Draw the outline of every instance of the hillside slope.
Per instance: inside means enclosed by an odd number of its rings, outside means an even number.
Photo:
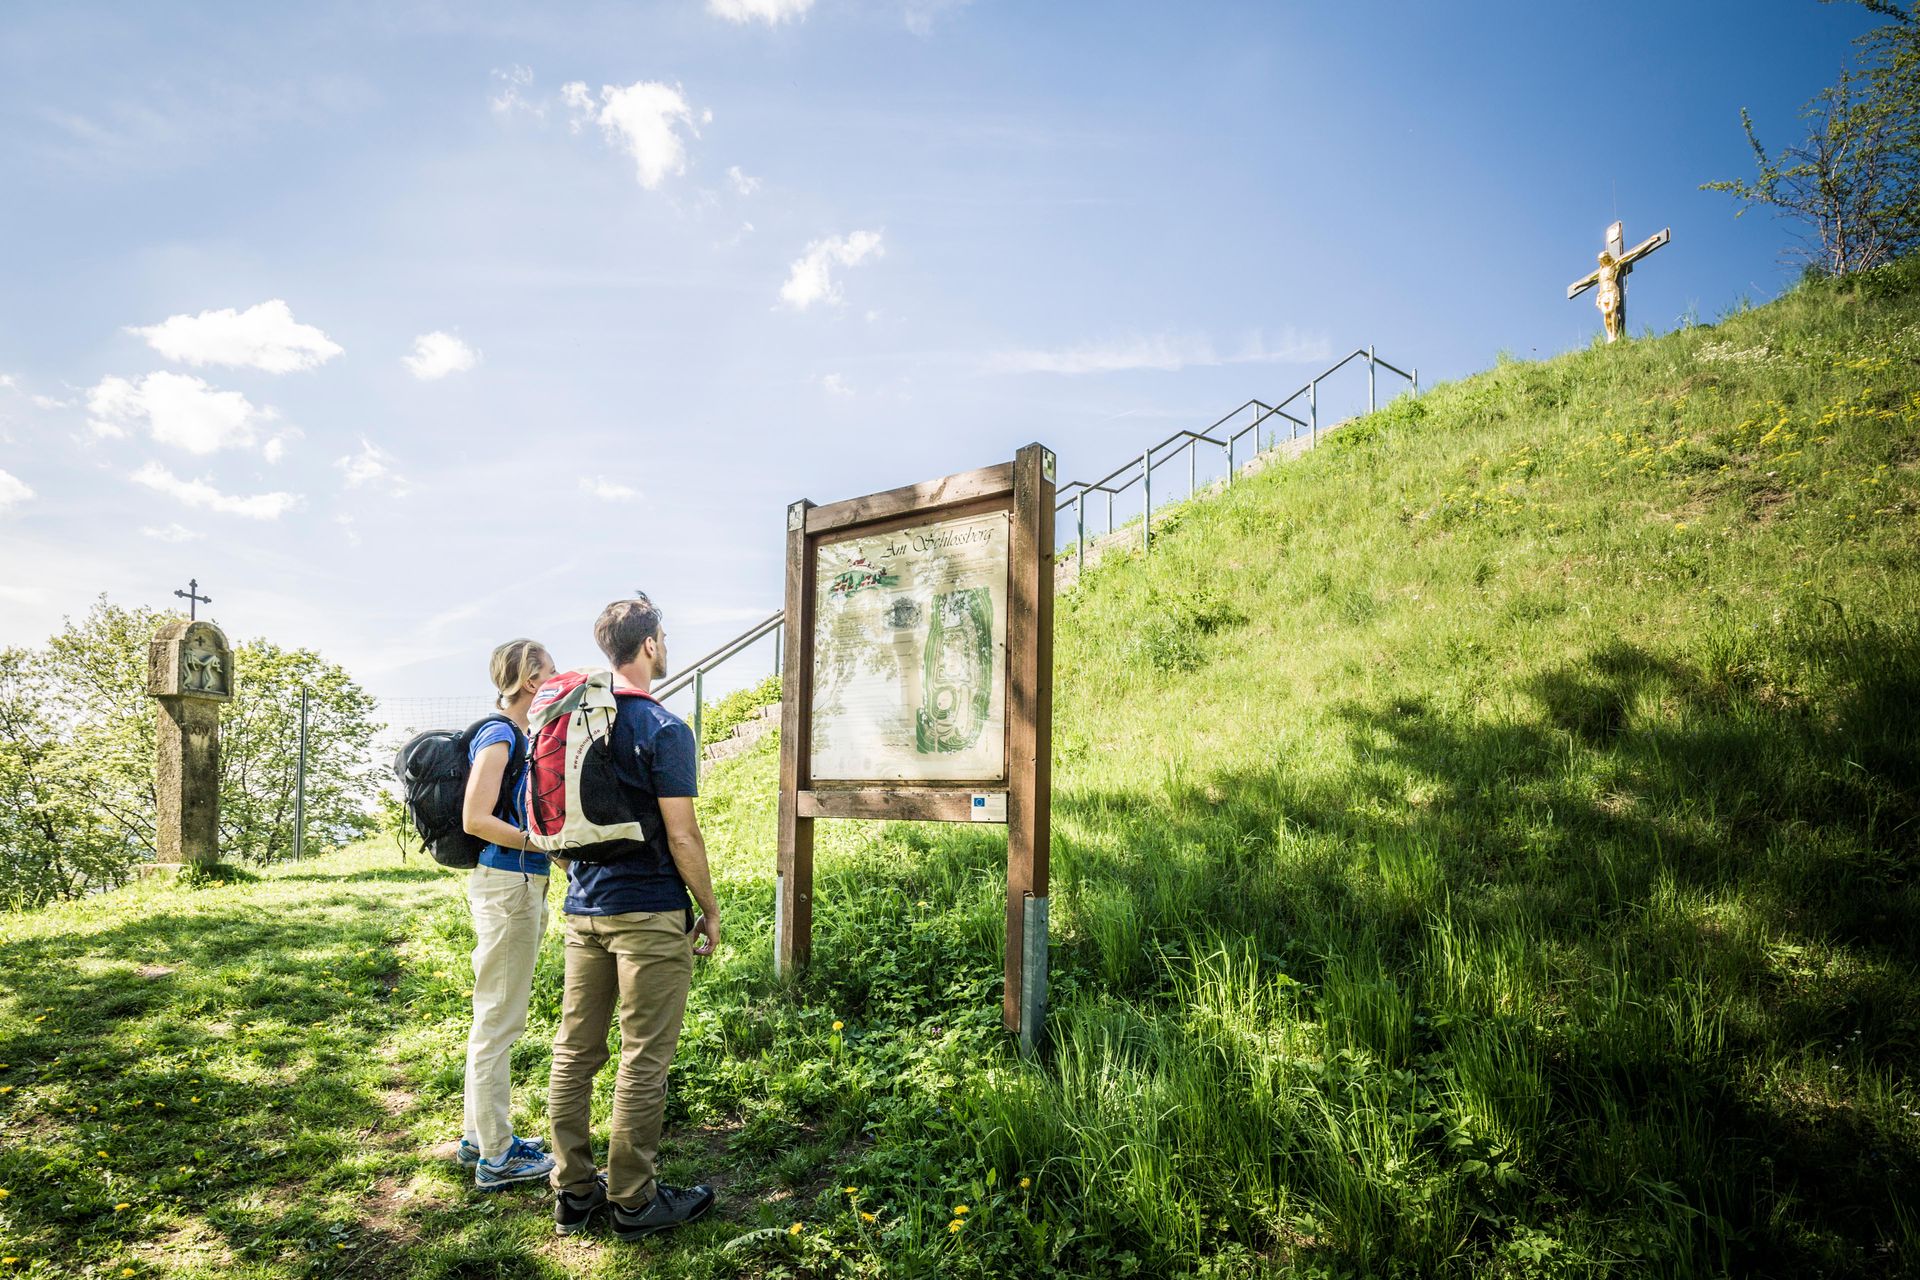
[[[1,1249],[27,1274],[551,1276],[684,1275],[1899,1275],[1920,1268],[1920,888],[1920,730],[1920,262],[1657,339],[1499,367],[1358,421],[1313,454],[1166,514],[1150,558],[1111,556],[1058,604],[1052,1050],[1038,1066],[1018,1063],[997,1024],[1004,839],[976,828],[823,824],[814,969],[784,990],[770,972],[773,759],[769,743],[710,772],[702,805],[730,929],[724,954],[700,970],[673,1088],[668,1176],[718,1175],[724,1215],[645,1249],[552,1238],[536,1194],[476,1200],[431,1147],[458,1127],[464,916],[455,881],[368,850],[193,895],[154,888],[0,924]],[[516,1065],[522,1130],[537,1131],[560,972],[551,936]],[[154,1115],[153,1099],[215,1098],[220,1112]]]

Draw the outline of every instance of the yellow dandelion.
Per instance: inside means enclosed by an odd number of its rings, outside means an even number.
[[[1019,1182],[1019,1187],[1024,1190],[1030,1188],[1031,1184],[1031,1177],[1022,1177]]]
[[[137,1275],[133,1267],[124,1267],[120,1273],[121,1277],[131,1277]]]
[[[190,1098],[190,1103],[197,1103],[201,1101],[200,1096],[196,1095]]]
[[[954,1205],[952,1212],[956,1218],[962,1217],[970,1212],[970,1207],[964,1204]]]
[[[859,1194],[860,1187],[850,1185],[843,1188],[844,1194],[851,1196]]]
[[[837,1033],[843,1029],[844,1023],[839,1020],[835,1020],[832,1024],[832,1030]]]
[[[130,1202],[119,1202],[114,1207],[114,1212],[123,1212],[131,1207]]]
[[[4,1265],[11,1266],[17,1264],[20,1260],[18,1256],[8,1255],[0,1258],[0,1265]]]
[[[958,1217],[948,1223],[948,1230],[950,1234],[958,1232],[964,1226],[964,1221]]]
[[[876,1214],[869,1211],[862,1211],[860,1215],[861,1219],[870,1224],[876,1220]]]
[[[102,1159],[109,1159],[110,1157],[109,1153],[104,1150],[97,1150],[97,1156]]]
[[[6,1085],[4,1086],[0,1086],[0,1094],[4,1094],[12,1092],[14,1087],[10,1085]]]
[[[789,1236],[797,1236],[801,1234],[804,1228],[802,1222],[796,1221],[791,1224],[788,1230]]]
[[[5,1188],[0,1188],[0,1201],[10,1197],[10,1191]]]
[[[1676,522],[1673,527],[1676,532],[1684,532],[1688,526],[1685,522]]]

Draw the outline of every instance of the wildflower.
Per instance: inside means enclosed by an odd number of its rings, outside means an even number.
[[[799,1236],[803,1230],[803,1223],[799,1221],[794,1221],[788,1229],[789,1236]]]
[[[857,1195],[860,1189],[856,1186],[849,1186],[843,1188],[844,1194],[851,1196]]]
[[[108,1151],[102,1150],[97,1151],[97,1156],[102,1159],[109,1159],[110,1155]]]
[[[1676,522],[1673,529],[1677,532],[1684,532],[1688,526],[1685,522]]]
[[[197,1103],[201,1101],[201,1098],[197,1095],[190,1097],[190,1103]]]
[[[154,1105],[155,1110],[160,1110],[162,1111],[166,1109],[165,1104],[157,1102],[152,1105]]]
[[[1031,1184],[1031,1178],[1023,1176],[1019,1182],[1019,1187],[1024,1190],[1030,1188]]]
[[[964,1220],[959,1218],[954,1218],[948,1225],[949,1234],[958,1232],[964,1226]]]
[[[134,1268],[130,1267],[124,1267],[120,1273],[121,1277],[133,1277],[136,1273]]]
[[[10,1191],[5,1188],[0,1188],[0,1201],[10,1197]]]
[[[864,1222],[871,1223],[876,1220],[876,1214],[869,1211],[861,1211],[860,1216]]]
[[[20,1260],[18,1256],[8,1255],[0,1258],[0,1265],[4,1265],[11,1266],[17,1264]]]
[[[9,1085],[4,1086],[0,1086],[0,1094],[5,1094],[13,1091],[13,1086]]]
[[[130,1202],[119,1202],[114,1207],[114,1212],[118,1213],[126,1210],[131,1207]]]
[[[970,1212],[970,1207],[964,1204],[954,1205],[952,1212],[956,1218],[962,1217]]]
[[[835,1020],[832,1024],[832,1030],[835,1032],[839,1032],[843,1029],[844,1023],[840,1020]]]

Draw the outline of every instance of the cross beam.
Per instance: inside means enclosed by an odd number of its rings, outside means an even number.
[[[197,603],[212,603],[211,597],[198,594],[198,586],[197,579],[191,579],[187,590],[176,590],[172,593],[177,597],[184,598],[189,601],[190,621],[197,620]]]
[[[1616,221],[1607,229],[1605,250],[1599,255],[1597,268],[1568,286],[1567,297],[1570,301],[1593,286],[1600,286],[1595,305],[1601,310],[1608,342],[1614,341],[1625,333],[1625,279],[1636,263],[1670,242],[1670,228],[1653,235],[1630,250],[1623,250],[1622,223]]]

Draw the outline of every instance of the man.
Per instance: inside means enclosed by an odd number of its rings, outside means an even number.
[[[557,1230],[566,1235],[586,1229],[595,1214],[608,1209],[615,1236],[632,1241],[694,1220],[710,1208],[716,1196],[707,1184],[684,1189],[657,1182],[655,1171],[669,1069],[681,1028],[694,957],[711,955],[720,943],[720,920],[705,849],[694,810],[696,745],[686,724],[649,697],[621,695],[611,733],[614,769],[648,837],[643,845],[608,862],[571,861],[565,905],[565,980],[561,1022],[553,1048],[549,1101],[554,1143]],[[660,611],[645,596],[609,603],[595,624],[595,639],[614,671],[614,688],[645,692],[668,671]],[[622,1046],[615,1087],[607,1171],[598,1172],[591,1152],[590,1113],[594,1077],[608,1059],[608,1022],[618,1005]],[[700,907],[696,920],[688,906],[689,891]]]

